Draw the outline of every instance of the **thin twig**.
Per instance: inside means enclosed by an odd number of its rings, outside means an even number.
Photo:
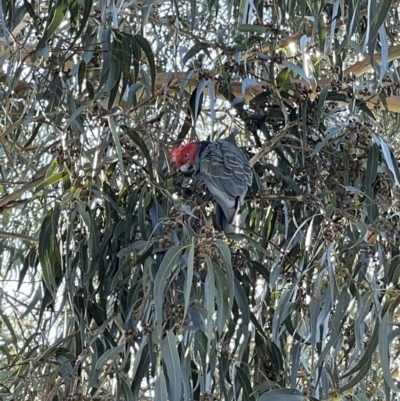
[[[33,242],[37,242],[37,239],[33,237],[20,233],[14,233],[3,231],[0,230],[0,238],[10,238],[19,239],[25,241]]]
[[[250,159],[250,165],[252,166],[262,157],[271,151],[272,151],[275,146],[281,139],[286,138],[290,138],[298,141],[300,142],[302,141],[298,138],[292,135],[287,133],[287,131],[299,123],[297,121],[288,124],[282,129],[280,133],[271,139],[271,140],[264,143],[261,150],[255,155]]]

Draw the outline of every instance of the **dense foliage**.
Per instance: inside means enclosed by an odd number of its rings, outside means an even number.
[[[400,187],[398,130],[400,106],[398,2],[386,0],[240,0],[187,0],[108,1],[104,0],[10,1],[0,1],[1,56],[0,95],[1,218],[0,245],[0,400],[231,400],[260,401],[318,399],[395,400],[399,393],[399,259]],[[229,138],[245,149],[254,168],[253,183],[237,219],[235,232],[226,236],[212,227],[212,202],[205,209],[198,206],[207,195],[193,186],[189,177],[177,171],[169,157],[171,148],[191,139]]]

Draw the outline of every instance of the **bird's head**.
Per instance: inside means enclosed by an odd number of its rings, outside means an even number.
[[[191,169],[191,167],[195,165],[196,158],[197,146],[195,142],[189,142],[188,144],[175,148],[171,152],[171,156],[177,167],[182,171],[187,171]]]

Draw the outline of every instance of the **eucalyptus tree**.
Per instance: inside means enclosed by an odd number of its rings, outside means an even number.
[[[398,386],[399,222],[398,114],[400,110],[398,1],[325,0],[137,1],[2,1],[1,2],[0,149],[1,165],[0,398],[6,400],[140,400],[254,400],[351,399],[360,400],[398,399]],[[213,140],[224,138],[235,142],[246,151],[253,167],[253,181],[235,224],[236,230],[226,236],[213,228],[213,206],[198,207],[207,195],[193,188],[190,178],[175,170],[169,151],[190,139]]]

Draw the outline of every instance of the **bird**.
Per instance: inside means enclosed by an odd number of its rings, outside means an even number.
[[[236,214],[243,203],[248,189],[251,185],[252,181],[252,170],[248,159],[245,153],[234,144],[227,140],[218,140],[216,141],[192,141],[183,146],[172,149],[171,153],[172,159],[178,168],[183,172],[193,172],[193,177],[200,185],[204,184],[216,203],[216,207],[215,218],[217,226],[227,233],[232,232],[232,224]]]

